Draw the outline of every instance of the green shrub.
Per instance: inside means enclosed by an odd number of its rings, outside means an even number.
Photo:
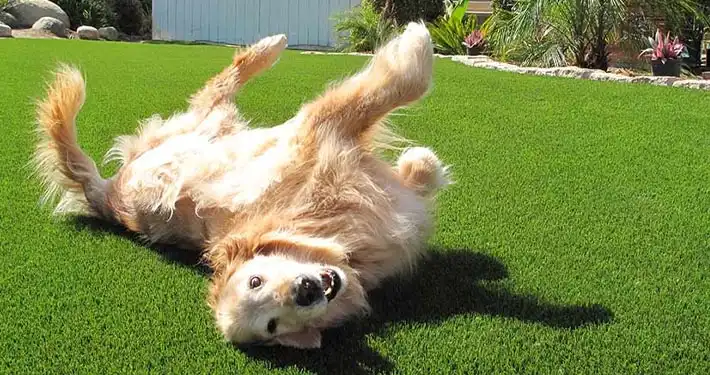
[[[372,0],[363,0],[361,4],[335,16],[335,31],[341,34],[339,42],[341,50],[348,52],[372,52],[391,39],[398,30],[394,22],[383,16],[377,9]]]
[[[436,20],[428,25],[434,45],[435,49],[438,53],[451,55],[452,54],[461,55],[466,54],[466,49],[463,43],[466,37],[470,35],[476,29],[477,25],[475,17],[466,15],[466,11],[468,4],[468,0],[458,1],[447,1],[445,14],[440,17]]]
[[[690,58],[686,61],[689,66],[698,67],[701,65],[701,57],[704,53],[703,39],[707,30],[710,25],[710,0],[699,0],[697,5],[700,13],[684,20],[677,28],[683,41],[688,47]]]
[[[150,32],[151,22],[150,6],[146,1],[138,0],[107,0],[115,15],[115,27],[126,34],[133,35],[141,35]]]
[[[152,0],[52,0],[65,11],[70,19],[70,26],[73,30],[82,25],[95,26],[93,27],[113,26],[123,33],[131,35],[140,35],[151,32],[151,14]]]
[[[501,9],[507,11],[512,11],[516,3],[516,0],[492,0],[491,3],[493,9]]]
[[[487,38],[493,47],[496,55],[515,60],[527,65],[546,66],[562,66],[572,64],[580,67],[607,70],[612,46],[618,46],[627,49],[645,38],[641,38],[640,31],[646,30],[650,26],[648,21],[663,19],[666,25],[672,29],[674,25],[690,16],[698,16],[698,0],[516,0],[510,11],[497,7],[486,23]]]
[[[79,26],[84,25],[98,27],[108,26],[112,24],[114,20],[114,16],[112,11],[105,0],[53,0],[69,17],[72,29],[75,29]]]
[[[8,2],[8,0],[0,0],[0,10],[4,9]]]
[[[417,21],[422,20],[427,22],[435,20],[443,14],[444,10],[444,0],[375,0],[374,3],[378,10],[385,12],[387,17],[393,20],[399,25],[403,25],[411,21]],[[392,9],[383,9],[389,7]]]

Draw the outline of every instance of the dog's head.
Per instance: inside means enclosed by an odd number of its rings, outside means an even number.
[[[292,235],[284,233],[271,233],[257,238],[232,237],[225,240],[212,253],[220,252],[226,267],[216,275],[212,288],[211,305],[215,313],[217,326],[228,340],[237,345],[281,345],[300,348],[318,348],[321,344],[320,329],[329,323],[340,319],[344,316],[367,307],[364,293],[352,271],[343,262],[343,252],[334,241]]]

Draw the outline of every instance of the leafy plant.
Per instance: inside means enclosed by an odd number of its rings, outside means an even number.
[[[335,16],[335,31],[341,34],[339,43],[341,51],[352,52],[372,52],[392,38],[397,33],[399,29],[395,23],[384,16],[377,8],[372,0],[363,0],[361,4]]]
[[[688,48],[689,57],[687,63],[693,66],[701,66],[701,57],[704,51],[703,44],[705,33],[710,25],[710,0],[698,0],[698,14],[687,18],[676,28],[672,29],[678,33],[681,40],[685,43]]]
[[[463,42],[472,32],[476,30],[477,26],[475,17],[469,17],[465,14],[468,7],[468,0],[459,1],[453,0],[447,0],[445,7],[445,14],[433,22],[428,25],[435,48],[439,53],[446,54],[457,54],[461,55],[466,53]]]
[[[484,26],[487,40],[495,53],[529,65],[548,66],[563,66],[571,63],[581,67],[606,70],[609,65],[610,46],[619,44],[629,40],[639,40],[635,35],[630,35],[634,30],[629,28],[630,21],[635,17],[645,20],[658,17],[668,20],[678,19],[698,12],[697,0],[516,0],[509,10],[498,8]]]
[[[82,11],[82,24],[98,27],[108,26],[112,23],[114,16],[103,1],[87,1],[83,10]]]
[[[123,32],[130,35],[141,35],[150,31],[150,14],[146,12],[145,4],[139,0],[107,0],[116,17],[116,27]]]
[[[386,17],[392,20],[399,25],[405,25],[409,22],[413,21],[417,22],[421,20],[428,21],[433,21],[443,14],[443,0],[372,0],[378,10]]]
[[[444,0],[444,16],[450,17],[456,13],[456,15],[461,17],[465,14],[468,4],[468,0]]]
[[[479,52],[484,48],[485,42],[484,36],[482,31],[478,30],[475,30],[465,38],[463,44],[466,48],[470,50],[474,49]]]
[[[111,25],[115,21],[115,16],[111,9],[105,0],[53,0],[69,17],[72,29],[75,29],[79,26],[84,25],[98,27]]]
[[[515,5],[516,1],[517,0],[492,0],[491,2],[491,6],[495,9],[502,9],[508,11],[512,11]]]
[[[685,58],[689,56],[685,45],[679,41],[678,36],[671,40],[669,31],[664,38],[664,36],[658,28],[655,35],[655,39],[648,36],[648,41],[651,47],[642,51],[639,57],[650,55],[652,60],[660,60],[664,65],[667,60],[676,60],[681,58]]]

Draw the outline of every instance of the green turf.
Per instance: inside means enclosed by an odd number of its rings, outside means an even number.
[[[185,106],[186,97],[229,61],[232,50],[222,47],[96,43],[79,41],[5,40],[0,41],[0,112],[2,161],[0,172],[0,373],[108,373],[125,372],[258,374],[270,368],[283,373],[505,373],[706,374],[710,372],[710,93],[680,89],[526,76],[474,69],[439,59],[435,64],[435,88],[421,104],[392,118],[403,135],[434,148],[452,167],[457,183],[440,197],[438,232],[431,241],[432,257],[411,282],[390,284],[372,295],[374,314],[368,319],[326,332],[323,350],[307,352],[273,348],[242,352],[222,342],[204,300],[208,280],[199,268],[188,266],[172,252],[146,248],[114,229],[84,221],[51,219],[48,210],[38,208],[39,187],[27,175],[26,165],[33,147],[33,100],[42,94],[43,82],[56,61],[78,62],[88,76],[88,99],[79,119],[79,141],[93,157],[99,160],[117,135],[133,131],[137,119],[156,113],[166,115]],[[237,99],[242,111],[260,125],[284,121],[330,82],[358,69],[366,60],[360,57],[306,56],[288,51],[274,69],[251,83]]]

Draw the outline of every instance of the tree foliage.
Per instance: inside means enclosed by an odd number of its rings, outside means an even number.
[[[696,0],[518,0],[513,3],[506,1],[499,1],[496,10],[484,26],[488,40],[497,55],[519,61],[525,64],[547,66],[562,66],[570,64],[588,68],[608,69],[610,46],[617,44],[639,46],[656,27],[650,26],[659,19],[664,19],[668,25],[677,25],[689,17],[698,16],[698,4]]]

